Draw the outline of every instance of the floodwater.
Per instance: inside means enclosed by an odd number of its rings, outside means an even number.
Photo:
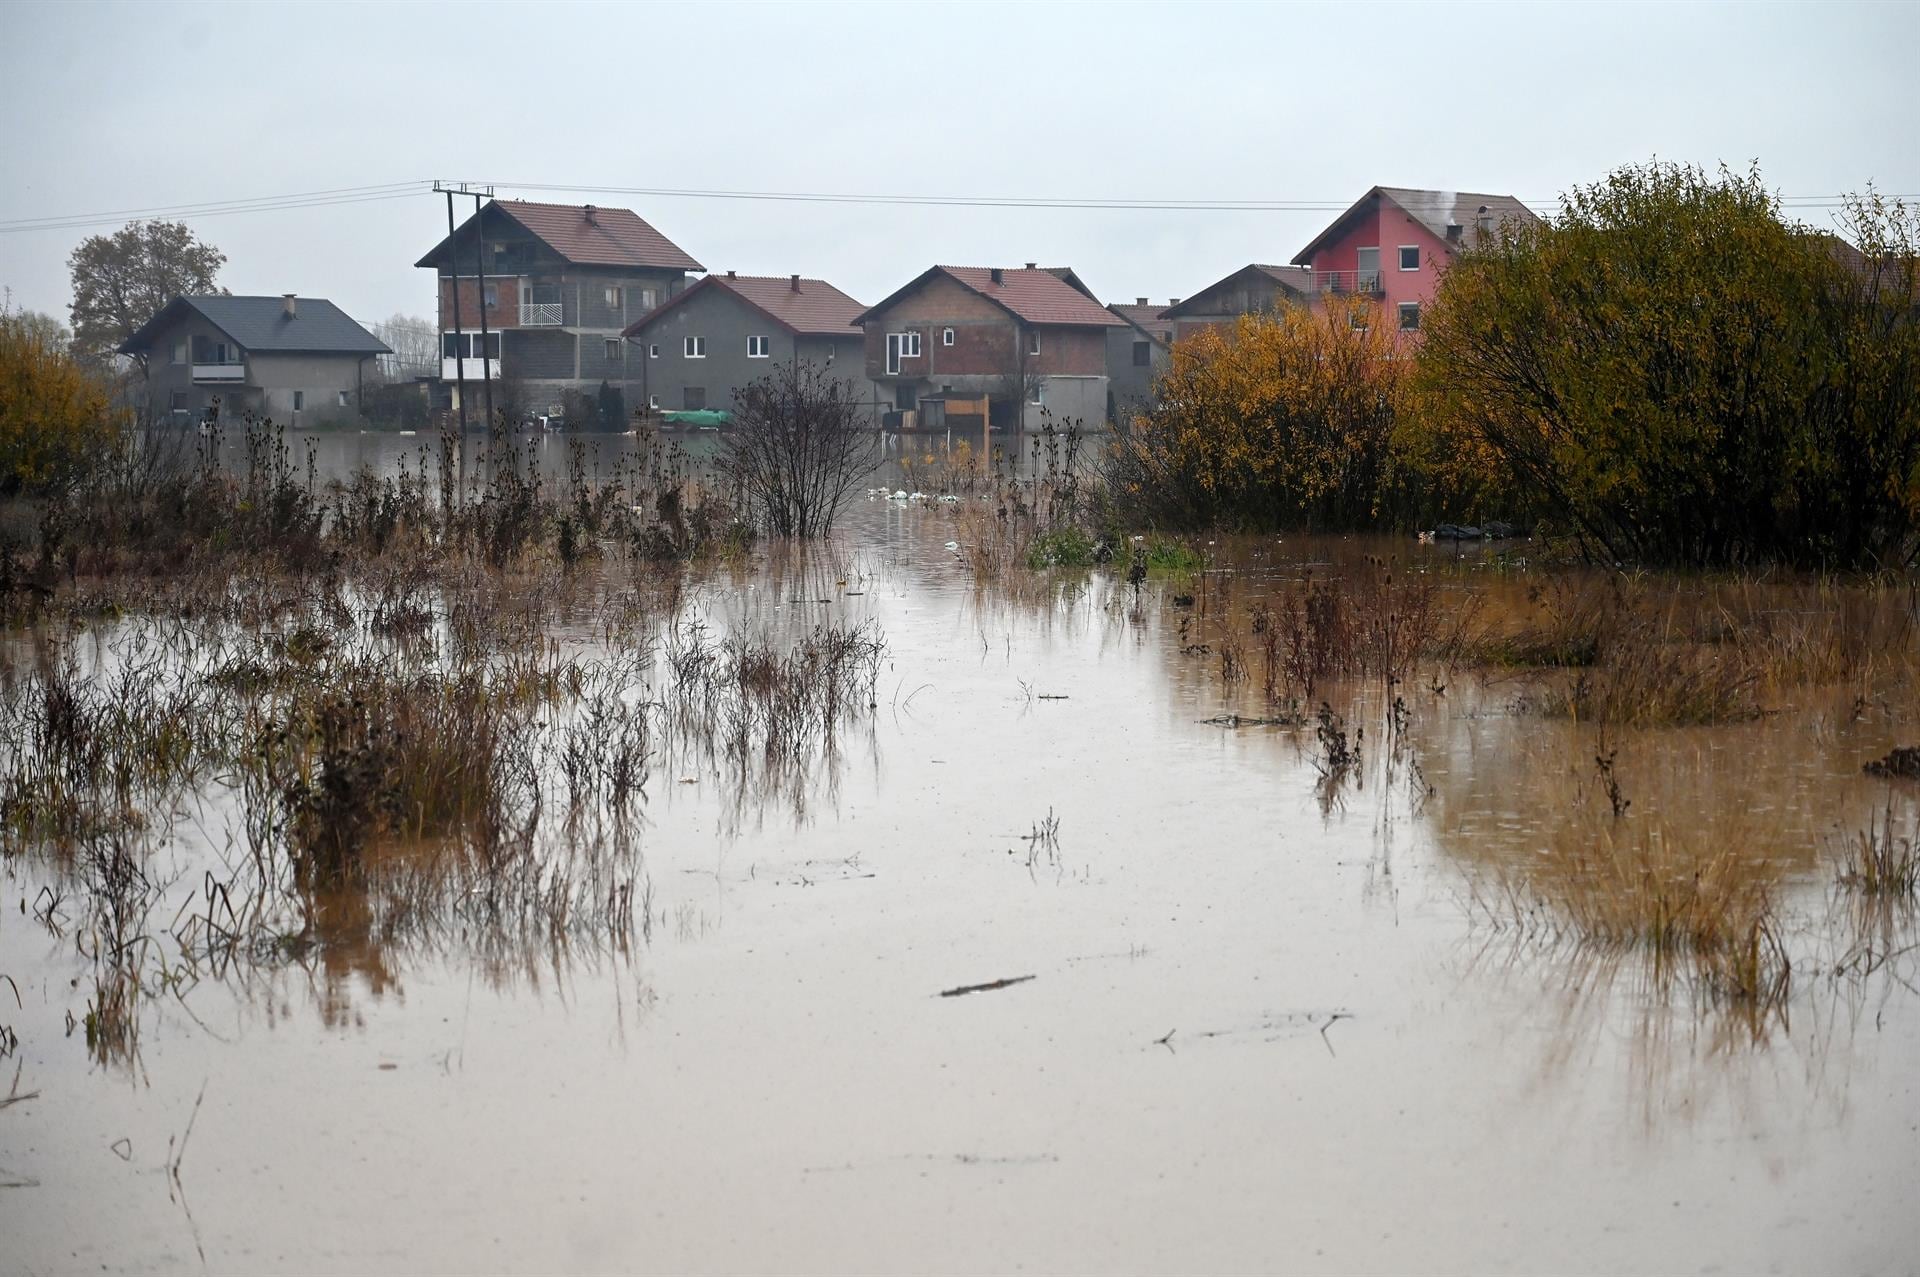
[[[837,569],[696,576],[686,605],[716,630],[743,619],[776,633],[870,620],[888,643],[874,707],[795,783],[745,790],[695,753],[657,759],[639,837],[655,918],[643,943],[481,950],[460,933],[230,972],[148,1000],[133,1063],[99,1065],[67,1018],[84,1012],[88,961],[30,917],[51,868],[16,856],[0,885],[0,973],[18,1046],[0,1081],[27,1098],[0,1108],[0,1232],[11,1271],[1035,1271],[1912,1272],[1920,1236],[1920,1002],[1910,964],[1858,981],[1807,970],[1788,1006],[1756,1025],[1500,925],[1484,903],[1486,871],[1525,863],[1591,783],[1595,742],[1579,725],[1513,713],[1511,685],[1468,675],[1408,689],[1407,748],[1384,748],[1377,688],[1329,693],[1368,734],[1358,783],[1328,794],[1311,730],[1205,721],[1265,711],[1251,682],[1227,683],[1167,583],[1097,569],[1013,586],[979,585],[953,551],[949,509],[860,497],[842,521]],[[1831,847],[1890,801],[1859,765],[1914,734],[1913,705],[1844,716],[1838,691],[1750,724],[1638,732],[1614,742],[1634,815],[1773,849],[1802,954],[1830,945]],[[1416,547],[1304,541],[1220,547],[1238,598],[1363,550],[1440,561]],[[395,465],[405,441],[322,437],[321,469]],[[199,893],[209,850],[181,843],[163,919]]]

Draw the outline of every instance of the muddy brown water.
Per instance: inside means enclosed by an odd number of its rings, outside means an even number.
[[[137,1063],[98,1066],[65,1020],[84,1011],[87,962],[28,916],[50,868],[16,856],[0,882],[0,961],[23,1005],[0,1008],[20,1043],[3,1071],[23,1100],[0,1109],[0,1234],[11,1271],[281,1271],[633,1269],[651,1271],[1912,1271],[1920,1230],[1910,1206],[1920,1159],[1920,1006],[1911,965],[1865,983],[1807,974],[1783,1015],[1755,1034],[1634,974],[1490,925],[1474,903],[1486,869],[1523,863],[1592,783],[1590,732],[1511,712],[1512,686],[1468,676],[1411,694],[1410,752],[1369,751],[1359,783],[1326,802],[1311,730],[1207,723],[1267,709],[1251,683],[1224,685],[1159,579],[1138,594],[1105,570],[1005,588],[978,585],[951,550],[952,515],[934,505],[858,499],[839,534],[846,580],[718,573],[695,584],[691,605],[714,625],[874,621],[889,644],[874,713],[792,792],[748,794],[678,759],[650,779],[641,841],[657,919],[648,942],[477,953],[455,935],[240,969],[145,1002]],[[1849,717],[1836,690],[1752,724],[1630,733],[1618,763],[1635,811],[1706,839],[1737,838],[1778,859],[1800,953],[1830,947],[1831,843],[1911,792],[1861,777],[1860,762],[1915,734],[1913,705]],[[1388,543],[1277,541],[1219,547],[1239,596],[1369,551],[1438,567],[1434,552]],[[1330,692],[1378,740],[1378,689]],[[171,847],[187,895],[208,850]]]

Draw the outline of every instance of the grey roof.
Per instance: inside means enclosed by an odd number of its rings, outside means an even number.
[[[249,352],[372,354],[391,353],[389,348],[327,299],[295,297],[295,315],[286,316],[283,296],[178,296],[121,345],[122,354],[151,348],[157,332],[188,310],[195,311]]]
[[[1350,219],[1378,200],[1390,201],[1444,243],[1448,243],[1448,225],[1457,225],[1468,231],[1474,230],[1483,208],[1496,226],[1537,222],[1540,218],[1515,197],[1503,194],[1375,186],[1329,225],[1292,259],[1294,265],[1307,266],[1321,246],[1342,231]]]

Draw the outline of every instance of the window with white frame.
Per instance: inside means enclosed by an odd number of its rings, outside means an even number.
[[[1416,245],[1404,245],[1399,247],[1400,271],[1417,271],[1420,266],[1420,248]]]
[[[1398,326],[1400,331],[1405,332],[1418,330],[1420,326],[1420,305],[1416,301],[1398,304]]]
[[[1044,405],[1044,382],[1037,380],[1032,385],[1029,402],[1034,405]]]
[[[348,391],[344,390],[337,391],[337,406],[343,408],[350,407],[350,395]]]
[[[748,358],[769,358],[770,338],[765,335],[749,335],[746,339],[746,352]]]
[[[648,354],[649,358],[659,358],[661,349],[658,343],[648,345]]]
[[[706,354],[704,337],[688,336],[683,339],[683,357],[690,359],[705,358]]]
[[[652,288],[642,288],[640,292],[640,305],[643,310],[650,311],[656,306],[656,290]]]
[[[954,346],[956,337],[954,328],[948,327],[943,329],[942,334],[942,345],[948,347]]]
[[[649,409],[656,411],[660,409],[660,402],[658,394],[649,394],[648,405]]]
[[[1027,352],[1030,356],[1040,354],[1040,336],[1036,329],[1029,332]]]
[[[612,363],[622,362],[622,341],[618,339],[605,339],[605,357],[607,362]]]
[[[292,393],[292,405],[293,411],[298,412],[303,410],[304,406],[304,391],[295,389]]]
[[[606,286],[603,291],[605,304],[609,310],[619,310],[621,306],[621,288],[617,286]]]

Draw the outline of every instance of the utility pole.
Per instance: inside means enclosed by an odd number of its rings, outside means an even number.
[[[479,220],[483,199],[492,197],[492,187],[474,188],[469,192],[475,200],[476,256],[482,341],[482,369],[484,397],[489,431],[495,426],[491,363],[491,338],[487,313],[485,255],[485,240]],[[463,191],[468,184],[462,183]]]
[[[448,269],[450,273],[453,317],[456,340],[454,350],[461,445],[461,486],[464,491],[464,439],[467,422],[467,405],[464,384],[464,337],[458,288],[457,245],[455,241],[455,222],[452,189],[436,182],[434,188],[435,192],[444,192],[447,197],[448,245]]]

